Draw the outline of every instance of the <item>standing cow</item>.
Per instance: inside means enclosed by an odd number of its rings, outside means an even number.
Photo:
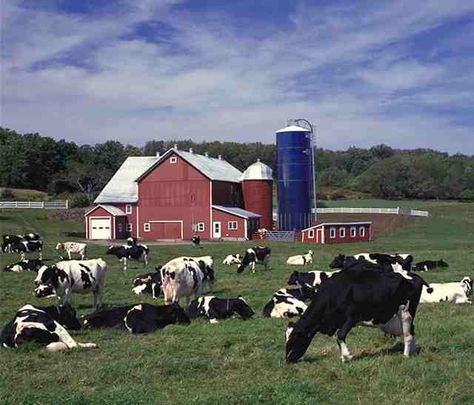
[[[190,298],[193,294],[197,297],[202,294],[202,286],[204,275],[196,262],[195,261],[175,261],[172,263],[168,263],[161,268],[162,289],[163,291],[165,304],[178,303],[181,297],[185,297],[186,301],[186,305],[189,305]]]
[[[254,274],[255,271],[255,266],[257,262],[263,264],[266,271],[269,269],[269,264],[271,252],[271,248],[267,247],[256,246],[247,250],[240,264],[237,269],[237,273],[243,272],[246,267],[249,266]]]
[[[148,265],[148,257],[149,249],[147,245],[134,243],[133,244],[121,245],[110,245],[106,253],[108,255],[115,255],[122,263],[123,267],[123,271],[127,271],[128,260],[133,259],[131,260],[143,261],[145,267]]]
[[[60,250],[65,251],[70,261],[72,258],[72,254],[77,254],[79,255],[81,260],[86,260],[87,252],[87,244],[83,243],[75,242],[59,242],[56,246],[56,250]]]

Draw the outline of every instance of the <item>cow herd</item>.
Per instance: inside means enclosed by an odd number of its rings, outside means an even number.
[[[14,348],[31,341],[39,342],[51,351],[80,347],[95,348],[95,343],[77,343],[68,331],[83,328],[119,328],[134,334],[151,332],[173,324],[189,325],[191,318],[201,317],[212,323],[235,316],[245,320],[254,316],[255,312],[242,296],[218,297],[211,294],[215,278],[214,261],[211,256],[183,256],[174,258],[150,272],[140,274],[132,280],[131,292],[138,295],[145,294],[157,299],[163,296],[164,305],[138,303],[109,308],[102,307],[107,269],[107,263],[101,258],[87,260],[87,244],[75,242],[62,242],[57,244],[56,249],[66,254],[67,258],[50,265],[44,264],[41,259],[26,259],[25,254],[34,251],[29,244],[43,245],[39,234],[4,235],[2,249],[4,253],[21,253],[21,261],[3,268],[9,272],[36,271],[33,294],[38,298],[54,296],[58,298],[58,306],[41,307],[28,304],[19,309],[12,319],[2,330],[0,340],[1,346]],[[414,263],[410,254],[361,253],[353,256],[338,254],[329,264],[330,271],[292,271],[287,280],[287,286],[276,290],[262,309],[263,318],[296,318],[297,322],[290,322],[286,331],[286,362],[294,362],[303,356],[317,332],[331,336],[335,335],[343,362],[352,358],[345,339],[355,325],[376,326],[387,334],[404,337],[404,356],[410,356],[415,350],[415,331],[414,320],[419,303],[436,302],[471,303],[469,298],[473,285],[471,278],[465,276],[461,282],[429,284],[417,272],[448,266],[443,260]],[[236,273],[241,273],[248,267],[254,274],[257,264],[270,271],[271,248],[254,245],[242,254],[229,254],[223,260],[223,265],[236,266]],[[149,247],[130,237],[125,245],[109,246],[105,253],[116,256],[126,271],[129,260],[136,260],[148,264]],[[85,315],[81,323],[72,306],[72,293],[92,294],[95,312]],[[289,257],[285,263],[289,266],[305,266],[313,263],[313,251]],[[181,299],[185,299],[185,307],[180,306]],[[78,255],[81,260],[74,260],[72,255]]]

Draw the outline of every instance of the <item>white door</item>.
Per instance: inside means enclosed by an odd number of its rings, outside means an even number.
[[[91,218],[91,222],[90,239],[111,239],[111,218]]]
[[[213,238],[220,238],[221,236],[221,222],[216,221],[214,222],[213,223]]]

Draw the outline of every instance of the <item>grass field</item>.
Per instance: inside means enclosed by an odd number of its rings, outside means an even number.
[[[474,403],[474,309],[471,305],[429,304],[421,305],[416,317],[418,356],[407,359],[392,350],[401,341],[386,337],[375,329],[355,328],[348,337],[348,344],[355,357],[353,361],[343,364],[339,361],[338,349],[334,338],[317,335],[302,361],[294,365],[286,365],[283,360],[285,320],[261,318],[261,309],[274,290],[284,286],[292,270],[285,265],[286,256],[307,251],[309,245],[282,243],[272,243],[272,271],[238,274],[220,264],[225,254],[243,252],[248,243],[209,243],[198,254],[211,254],[215,257],[217,282],[214,288],[215,295],[223,297],[243,295],[258,314],[251,321],[234,319],[211,325],[201,319],[188,326],[174,326],[146,335],[134,336],[118,330],[80,331],[72,334],[79,342],[96,342],[100,347],[93,351],[74,350],[62,353],[49,353],[39,347],[25,346],[17,350],[0,350],[0,404],[88,404],[92,403],[222,404],[255,404],[378,403],[429,404]],[[445,259],[451,267],[422,274],[428,282],[457,281],[466,275],[474,276],[474,204],[405,202],[415,208],[428,208],[431,216],[394,233],[380,236],[374,243],[313,246],[315,262],[306,270],[325,269],[334,255],[340,252],[350,254],[366,251],[410,252],[418,259]],[[47,221],[45,210],[5,210],[0,212],[1,233],[22,233],[36,230],[43,235],[47,246],[45,257],[56,261],[55,242],[68,239],[62,232],[80,232],[83,223]],[[0,325],[6,323],[18,308],[27,303],[45,305],[55,302],[49,299],[39,300],[32,296],[34,274],[0,273]],[[106,306],[153,300],[131,295],[131,279],[144,268],[133,263],[127,274],[122,274],[116,258],[107,257],[109,268],[106,284],[105,300]],[[153,246],[151,252],[153,266],[179,255],[194,255],[198,252],[190,246]],[[91,313],[92,297],[74,295],[73,302],[80,314]],[[89,257],[104,257],[105,246],[90,245]],[[0,266],[16,260],[16,255],[1,255]]]

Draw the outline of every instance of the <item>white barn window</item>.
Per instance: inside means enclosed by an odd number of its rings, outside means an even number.
[[[330,227],[330,238],[332,239],[336,237],[336,228],[334,227]]]
[[[350,235],[352,238],[356,237],[357,233],[357,231],[356,226],[355,228],[354,226],[350,228]]]
[[[315,231],[314,229],[310,229],[308,232],[308,238],[310,239],[314,239]]]
[[[132,205],[130,204],[126,204],[125,209],[126,214],[132,214]]]
[[[149,223],[144,223],[144,232],[150,232],[151,228],[151,224]]]
[[[169,159],[170,164],[176,164],[177,162],[177,157],[175,156],[170,157],[170,161]]]
[[[238,228],[238,222],[236,221],[228,221],[228,230],[237,230]]]
[[[339,237],[341,238],[345,238],[346,234],[346,230],[345,227],[340,227],[339,230]]]
[[[359,235],[360,237],[364,237],[365,235],[365,227],[363,226],[362,225],[359,229]]]
[[[196,231],[199,232],[204,232],[205,230],[205,223],[203,222],[201,222],[196,224]]]

